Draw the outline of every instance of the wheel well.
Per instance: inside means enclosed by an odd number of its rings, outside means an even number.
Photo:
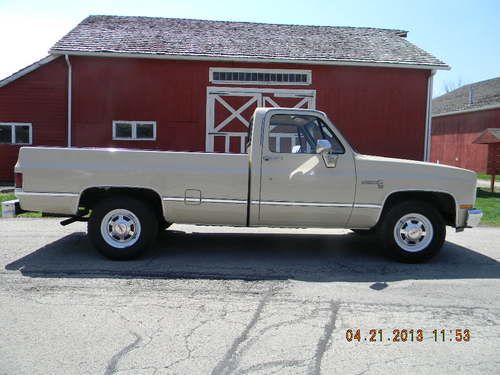
[[[387,210],[396,204],[406,201],[420,201],[428,203],[438,210],[442,215],[446,225],[455,226],[456,212],[456,204],[453,196],[447,193],[439,192],[408,191],[407,191],[396,192],[387,197],[385,201],[382,213],[380,217],[381,219]]]
[[[97,204],[101,201],[110,197],[119,195],[124,196],[132,197],[148,204],[153,210],[161,223],[165,222],[161,197],[154,190],[143,188],[105,187],[94,187],[84,190],[80,196],[79,207],[86,208],[91,210]]]

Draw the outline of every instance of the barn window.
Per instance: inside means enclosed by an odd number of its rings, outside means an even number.
[[[119,121],[113,121],[113,140],[156,140],[156,121]]]
[[[222,68],[210,68],[209,73],[209,79],[211,83],[232,84],[237,84],[280,85],[310,85],[312,80],[312,74],[310,70],[291,70],[269,69]]]
[[[0,144],[11,144],[28,145],[32,143],[32,125],[29,123],[0,123]]]

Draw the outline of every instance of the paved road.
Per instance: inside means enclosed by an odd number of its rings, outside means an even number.
[[[94,251],[86,238],[84,223],[62,228],[55,219],[0,219],[0,374],[305,374],[434,373],[500,374],[500,229],[480,228],[457,234],[450,232],[443,252],[429,264],[417,265],[398,264],[384,257],[373,241],[342,230],[255,230],[212,227],[176,226],[161,235],[157,247],[140,260],[124,263],[107,261]],[[423,342],[392,342],[393,329],[423,329]],[[449,342],[455,338],[455,329],[470,329],[470,342]],[[382,329],[382,342],[365,342],[370,329]],[[347,342],[345,334],[349,328],[360,329],[360,341]],[[446,329],[445,342],[435,342],[432,329]]]

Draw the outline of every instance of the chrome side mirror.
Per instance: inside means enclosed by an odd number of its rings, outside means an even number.
[[[329,140],[323,139],[319,139],[318,141],[317,139],[316,149],[316,153],[318,154],[327,153],[331,151],[332,151],[332,146]]]
[[[317,140],[316,149],[316,153],[321,155],[324,161],[327,168],[335,168],[337,164],[338,155],[336,155],[332,154],[333,148],[330,141],[325,139],[319,139],[321,140]]]

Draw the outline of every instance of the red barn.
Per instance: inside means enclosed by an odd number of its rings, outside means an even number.
[[[463,86],[455,90],[434,99],[432,106],[432,131],[431,160],[435,162],[452,165],[481,172],[486,171],[488,155],[488,145],[473,143],[486,128],[500,128],[500,77],[496,78]]]
[[[448,69],[447,65],[408,41],[406,31],[368,28],[310,26],[138,17],[90,16],[55,44],[48,57],[0,82],[0,180],[11,180],[18,149],[22,144],[82,147],[100,146],[216,152],[242,152],[251,114],[257,106],[284,106],[319,109],[326,112],[359,152],[423,160],[428,158],[430,107],[433,75],[436,69]],[[278,145],[289,142],[285,135],[276,139]]]

